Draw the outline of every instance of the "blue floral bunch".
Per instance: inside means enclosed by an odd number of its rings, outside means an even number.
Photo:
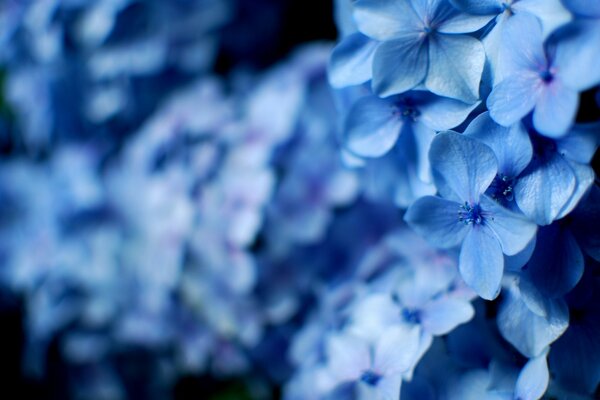
[[[596,66],[600,60],[596,6],[576,1],[556,1],[360,0],[337,2],[337,14],[342,36],[329,61],[329,81],[336,90],[342,116],[342,158],[361,174],[366,196],[378,202],[392,202],[405,211],[402,217],[409,227],[434,247],[454,254],[459,277],[479,298],[498,304],[496,328],[507,350],[525,359],[514,372],[497,371],[500,354],[489,355],[478,367],[486,369],[486,382],[469,382],[455,398],[485,398],[510,392],[509,398],[541,398],[547,389],[558,396],[592,396],[600,379],[594,333],[598,331],[598,322],[584,316],[590,336],[579,331],[580,315],[574,299],[597,284],[584,278],[597,269],[598,224],[597,179],[591,163],[600,139],[600,121],[581,122],[577,116],[589,106],[583,93],[597,90],[600,80]],[[386,307],[380,304],[366,311],[370,319],[383,317]],[[499,386],[497,373],[515,377]],[[577,365],[590,366],[578,376],[566,371],[578,369]],[[585,352],[565,348],[576,343],[587,347]],[[367,377],[362,382],[375,387],[381,381]],[[466,329],[453,334],[467,336],[459,340],[472,340]],[[459,318],[459,311],[447,311]],[[379,398],[398,398],[389,394]]]

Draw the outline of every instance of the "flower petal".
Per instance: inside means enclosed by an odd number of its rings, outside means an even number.
[[[539,355],[541,356],[530,359],[519,374],[515,389],[515,398],[526,400],[536,400],[541,398],[546,391],[549,381],[549,375],[546,354]]]
[[[570,88],[582,91],[590,88],[600,83],[600,68],[597,68],[598,59],[600,59],[600,25],[597,20],[579,20],[569,25],[561,32],[561,36],[556,48],[555,63],[560,75],[561,80]]]
[[[374,52],[379,43],[360,33],[355,33],[343,39],[333,50],[328,67],[329,82],[335,88],[357,85],[366,82],[372,78],[372,68]]]
[[[501,246],[493,232],[484,226],[475,225],[470,230],[465,239],[461,248],[459,259],[459,268],[461,275],[467,284],[481,297],[487,300],[491,300],[497,297],[500,291],[500,286],[503,273],[503,258]]]
[[[486,215],[485,222],[495,234],[501,244],[503,253],[510,256],[517,254],[525,248],[531,241],[535,235],[537,230],[537,225],[530,221],[520,214],[509,210],[503,207],[485,195],[481,199],[480,205]]]
[[[331,373],[339,383],[351,381],[358,379],[363,371],[371,367],[371,359],[369,346],[366,341],[351,335],[345,334],[334,334],[327,339],[326,346],[326,351],[328,359],[328,366]]]
[[[518,76],[508,76],[504,80],[494,87],[487,100],[487,106],[489,110],[491,118],[499,124],[507,127],[513,125],[530,112],[534,108],[541,92],[541,80],[536,74],[528,73]]]
[[[468,301],[452,298],[440,298],[430,303],[424,307],[422,315],[422,322],[423,329],[434,335],[445,335],[461,324],[465,323],[471,320],[474,315],[474,310],[472,305]]]
[[[521,123],[517,123],[509,127],[499,125],[491,119],[489,112],[484,112],[472,121],[464,132],[465,135],[481,141],[490,147],[494,152],[498,160],[499,168],[499,172],[511,178],[515,178],[525,169],[532,159],[533,153],[533,149],[529,136],[524,127]]]
[[[414,88],[424,80],[427,73],[428,57],[428,46],[421,40],[417,37],[410,37],[384,42],[376,49],[373,62],[373,79],[372,84],[374,92],[383,97],[395,94],[402,93]]]
[[[484,15],[496,15],[502,13],[502,1],[498,0],[449,0],[456,8],[464,12],[469,14]]]
[[[444,186],[450,189],[454,194],[453,198],[461,202],[467,201],[472,204],[478,203],[480,195],[485,191],[493,180],[497,172],[497,160],[491,148],[486,145],[471,138],[451,131],[441,133],[433,140],[429,154],[430,161],[436,185],[439,189]]]
[[[407,211],[404,217],[405,221],[419,234],[429,241],[433,245],[440,248],[451,248],[459,245],[467,234],[468,230],[467,226],[459,221],[458,216],[458,212],[460,209],[460,204],[456,202],[433,196],[426,196],[419,199],[412,204]]]
[[[418,107],[420,114],[420,121],[430,128],[436,131],[442,131],[454,128],[464,122],[468,116],[480,103],[469,104],[456,100],[427,93],[427,101],[422,104]]]
[[[577,181],[575,174],[567,161],[559,154],[542,157],[533,160],[520,177],[514,187],[515,199],[517,204],[524,214],[539,225],[547,225],[556,219],[560,212],[567,203],[575,191]]]
[[[437,34],[429,38],[429,68],[425,82],[427,89],[436,94],[470,103],[476,102],[479,98],[479,86],[485,61],[485,51],[480,41],[470,36]]]
[[[565,86],[560,80],[554,79],[551,83],[543,85],[541,87],[533,116],[533,122],[536,129],[541,133],[549,137],[553,138],[564,137],[574,122],[579,103],[579,96],[578,92]]]
[[[540,20],[542,28],[542,35],[544,39],[546,38],[559,27],[567,23],[573,19],[572,15],[565,7],[560,0],[529,0],[523,1],[514,2],[511,7],[517,14],[525,12],[534,15]]]
[[[377,40],[383,41],[395,39],[409,35],[411,36],[417,32],[422,23],[409,1],[383,0],[357,0],[354,5],[354,18],[359,30],[366,35]]]
[[[366,157],[379,157],[385,154],[393,147],[397,140],[403,125],[403,119],[397,115],[393,103],[388,100],[378,98],[377,96],[368,96],[362,98],[357,101],[349,112],[345,127],[345,134],[344,141],[347,148],[352,152],[358,155]]]
[[[382,375],[387,376],[400,375],[414,366],[420,345],[420,334],[421,328],[417,325],[396,325],[385,330],[378,341],[375,350],[373,368]]]

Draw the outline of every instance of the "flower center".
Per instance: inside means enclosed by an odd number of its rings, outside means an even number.
[[[482,211],[479,205],[477,204],[472,205],[467,202],[460,206],[458,213],[459,221],[464,223],[466,225],[474,224],[481,225],[484,221]]]
[[[505,202],[511,202],[514,198],[514,193],[513,191],[514,179],[502,174],[498,174],[493,181],[488,190],[488,194],[495,200],[502,203]]]
[[[379,381],[381,380],[382,376],[375,372],[371,370],[367,370],[362,373],[360,380],[370,386],[376,386]]]
[[[554,79],[554,73],[550,69],[546,69],[539,73],[541,79],[546,83],[549,83],[553,81]]]
[[[412,324],[419,324],[421,321],[421,314],[419,310],[413,309],[403,308],[402,312],[402,316],[405,321]]]

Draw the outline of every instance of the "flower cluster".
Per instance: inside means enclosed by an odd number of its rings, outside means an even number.
[[[582,93],[600,85],[597,67],[600,57],[596,6],[576,1],[557,1],[362,0],[337,2],[343,37],[332,53],[328,79],[343,100],[343,158],[362,175],[367,196],[379,201],[393,202],[404,211],[403,221],[435,248],[455,253],[459,277],[480,297],[498,304],[497,331],[527,362],[519,374],[497,369],[503,355],[490,352],[484,365],[487,383],[470,382],[458,398],[485,398],[509,391],[516,398],[539,399],[548,388],[560,398],[568,391],[592,396],[600,377],[596,366],[578,376],[568,372],[599,357],[587,335],[577,335],[586,355],[575,350],[567,357],[565,342],[581,321],[575,298],[589,295],[597,283],[584,279],[598,269],[598,186],[590,163],[599,145],[600,123],[580,123],[575,116],[588,105]],[[516,377],[512,384],[496,382],[499,373]],[[585,318],[589,332],[597,332],[598,323]],[[381,305],[368,314],[386,314]],[[468,335],[467,328],[451,335]],[[459,317],[460,311],[447,311]]]
[[[233,54],[247,54],[249,22],[226,40],[221,30],[243,12],[242,0],[50,0],[46,1],[7,1],[0,6],[0,288],[22,299],[26,373],[35,377],[49,376],[50,358],[59,354],[65,370],[66,390],[53,397],[83,399],[171,398],[178,378],[195,376],[214,384],[235,381],[243,387],[213,398],[312,400],[369,400],[594,398],[600,389],[600,187],[592,164],[600,142],[600,115],[585,116],[588,109],[600,109],[600,7],[595,3],[576,0],[336,0],[335,16],[340,36],[338,44],[316,43],[296,48],[287,58],[262,71],[235,64],[225,77],[213,71],[219,45],[240,41]]]

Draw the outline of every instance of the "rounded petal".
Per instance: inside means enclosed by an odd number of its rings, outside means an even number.
[[[499,124],[508,127],[518,122],[530,112],[535,106],[538,98],[541,92],[541,79],[535,74],[527,73],[520,76],[508,76],[504,80],[494,87],[487,100],[487,106],[489,110],[491,118]]]
[[[326,349],[328,360],[328,366],[330,371],[335,377],[339,383],[350,381],[358,379],[363,371],[371,367],[371,359],[369,346],[366,341],[351,335],[343,334],[336,334],[329,337],[326,343]]]
[[[559,153],[549,157],[534,159],[519,178],[514,187],[515,201],[524,214],[539,225],[547,225],[556,219],[560,212],[567,203],[575,191],[577,182],[574,171]]]
[[[333,49],[328,67],[329,82],[335,88],[357,85],[366,82],[371,79],[374,53],[379,43],[360,33],[355,33],[345,38]]]
[[[432,302],[424,307],[422,315],[422,325],[424,330],[434,335],[445,335],[461,324],[465,323],[471,320],[474,315],[474,310],[470,302],[464,300],[452,298],[440,298]]]
[[[414,88],[424,80],[427,73],[428,57],[428,46],[421,40],[417,37],[408,37],[400,39],[384,42],[376,49],[373,62],[373,77],[372,84],[374,92],[383,97],[395,94],[402,93]]]
[[[497,160],[491,148],[484,144],[469,137],[454,132],[448,131],[439,134],[433,141],[430,149],[429,156],[435,182],[437,187],[446,186],[455,194],[455,198],[462,202],[467,201],[472,204],[478,203],[480,195],[489,187],[497,172]]]
[[[419,199],[412,204],[407,211],[404,217],[405,221],[419,234],[429,241],[433,245],[440,248],[451,248],[459,245],[467,234],[469,227],[458,220],[458,212],[460,209],[460,204],[456,202],[433,196],[426,196]]]
[[[527,166],[531,161],[533,154],[533,150],[530,138],[522,123],[517,123],[509,127],[502,126],[493,121],[488,112],[484,112],[472,121],[464,132],[465,135],[481,141],[490,147],[494,152],[498,161],[499,172],[511,178],[517,177]]]
[[[561,31],[561,36],[556,49],[555,64],[562,80],[568,87],[581,91],[586,90],[600,83],[600,68],[597,68],[598,62],[600,58],[600,25],[597,20],[580,20],[567,26],[566,29]]]
[[[397,115],[396,110],[391,102],[374,96],[368,96],[362,98],[357,101],[348,114],[345,127],[345,134],[344,141],[347,149],[358,155],[366,157],[379,157],[385,154],[393,147],[397,140],[403,125],[403,119]]]
[[[566,87],[563,83],[556,79],[554,81],[541,87],[533,116],[533,122],[536,130],[545,135],[552,138],[557,138],[566,135],[569,130],[574,123],[579,103],[579,95],[577,91]]]
[[[470,104],[456,100],[427,93],[427,101],[422,104],[418,107],[420,114],[420,121],[430,128],[436,131],[442,131],[454,128],[464,122],[468,116],[481,102]]]
[[[503,273],[503,258],[501,246],[493,232],[484,226],[475,225],[470,230],[465,239],[462,245],[459,258],[459,268],[461,275],[469,287],[470,287],[481,297],[487,300],[492,300],[497,297],[500,292],[500,286]]]
[[[354,18],[359,30],[366,35],[372,38],[382,41],[396,39],[403,36],[416,34],[419,28],[422,24],[418,16],[409,1],[383,0],[359,0],[354,3]]]
[[[523,1],[514,2],[512,7],[516,14],[524,12],[534,15],[540,20],[542,28],[542,34],[543,38],[546,38],[559,27],[569,22],[573,18],[571,14],[562,3],[562,0],[529,0]]]
[[[396,325],[385,330],[382,334],[375,347],[374,362],[373,366],[376,371],[385,376],[400,375],[414,366],[420,345],[420,334],[421,328],[417,325]]]
[[[487,196],[482,196],[480,205],[485,214],[485,222],[494,233],[501,244],[503,253],[510,256],[517,254],[525,248],[531,241],[534,237],[537,231],[537,225],[518,213],[509,210],[503,207]]]
[[[470,36],[438,34],[430,38],[429,47],[429,67],[425,81],[426,88],[436,94],[470,103],[476,102],[479,98],[479,87],[485,61],[485,51],[480,41]]]
[[[569,10],[576,14],[583,16],[595,18],[600,18],[600,3],[596,1],[582,0],[561,0]]]
[[[526,400],[536,400],[541,398],[546,391],[549,381],[549,374],[546,356],[546,353],[539,356],[531,359],[530,359],[519,374],[515,389],[515,398]]]

